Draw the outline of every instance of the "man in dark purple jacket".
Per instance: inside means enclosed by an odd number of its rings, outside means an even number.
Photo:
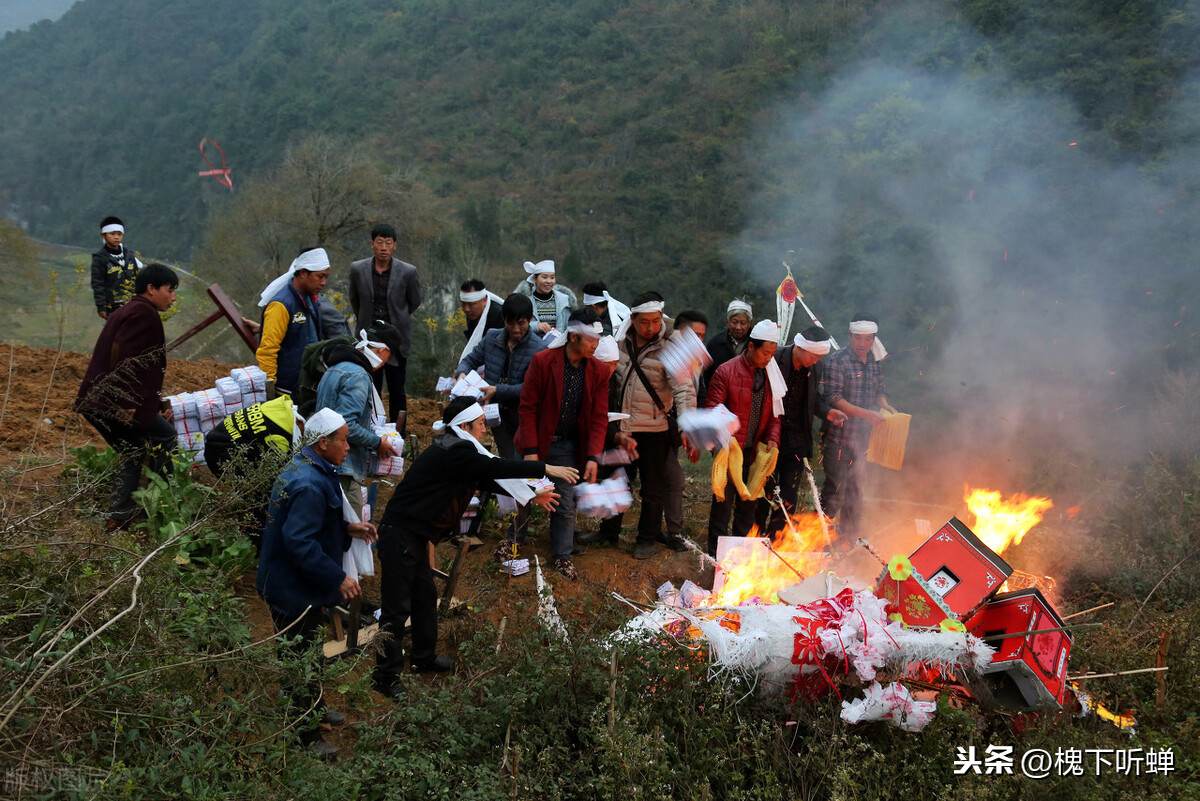
[[[163,264],[150,264],[137,273],[134,298],[107,316],[73,408],[88,420],[121,458],[110,505],[108,525],[110,529],[127,526],[135,512],[132,495],[137,486],[143,462],[149,454],[151,469],[165,478],[169,473],[171,454],[176,444],[176,433],[170,421],[170,412],[161,409],[161,392],[166,363],[164,331],[160,315],[174,304],[179,277]]]

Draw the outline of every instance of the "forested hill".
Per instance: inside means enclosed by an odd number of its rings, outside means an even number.
[[[621,296],[644,288],[649,276],[679,299],[713,311],[732,293],[771,289],[787,242],[773,250],[779,229],[825,230],[837,251],[809,250],[825,266],[820,286],[842,286],[877,260],[919,270],[909,289],[945,283],[931,265],[938,222],[898,226],[894,204],[880,193],[838,202],[839,219],[822,219],[818,210],[782,218],[751,208],[829,178],[810,174],[816,166],[849,167],[838,180],[874,179],[892,169],[938,175],[970,141],[922,141],[906,124],[931,121],[902,80],[833,110],[832,122],[808,131],[821,148],[775,164],[763,156],[790,116],[813,108],[857,66],[883,60],[939,78],[945,88],[989,86],[985,110],[1006,108],[1029,92],[1068,115],[1091,157],[1145,169],[1191,143],[1171,111],[1196,60],[1196,3],[1164,4],[1146,0],[1037,3],[1014,0],[813,1],[641,0],[83,0],[57,21],[0,41],[0,191],[8,213],[44,240],[90,243],[100,217],[115,212],[130,222],[130,241],[145,252],[185,259],[211,234],[210,223],[280,165],[287,147],[317,133],[365,149],[390,170],[404,166],[438,200],[436,252],[405,255],[439,263],[453,278],[483,262],[518,271],[523,258],[557,258],[571,285],[603,273]],[[854,302],[899,301],[909,312],[902,324],[921,327],[952,300],[926,290],[919,304],[877,292],[861,299],[840,287],[824,306],[848,314]],[[221,143],[233,170],[234,192],[196,174],[204,167],[197,145],[207,135]],[[457,262],[447,231],[470,242],[471,258]],[[732,244],[746,232],[761,232],[759,252]],[[969,189],[962,174],[947,175],[947,192]],[[770,280],[746,272],[748,262],[771,265]],[[975,121],[981,137],[997,133],[985,118]],[[874,242],[858,237],[868,222]]]

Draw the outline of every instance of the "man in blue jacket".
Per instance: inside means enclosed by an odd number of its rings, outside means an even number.
[[[296,389],[304,347],[325,338],[317,297],[328,280],[330,265],[324,248],[309,248],[299,254],[287,271],[274,280],[262,293],[258,305],[263,308],[260,343],[255,355],[258,365],[275,383],[278,392],[290,394]]]
[[[297,453],[277,480],[272,491],[267,525],[264,531],[257,580],[258,593],[269,606],[275,631],[296,642],[279,647],[280,658],[297,657],[322,641],[321,628],[324,607],[344,603],[362,596],[358,582],[342,570],[343,552],[349,548],[351,536],[371,542],[377,540],[376,528],[370,523],[346,523],[343,511],[343,495],[337,479],[336,467],[344,461],[349,450],[347,422],[333,410],[322,409],[307,420],[305,438],[310,444]],[[302,686],[286,685],[282,688],[297,709],[307,711],[306,722],[300,726],[299,741],[311,751],[327,759],[337,755],[337,748],[322,738],[317,727],[319,721],[339,726],[346,718],[339,712],[325,709],[319,679]]]

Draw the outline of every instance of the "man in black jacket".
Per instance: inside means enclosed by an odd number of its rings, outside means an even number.
[[[91,286],[98,315],[102,319],[133,297],[135,277],[142,264],[128,247],[123,244],[124,228],[122,221],[118,217],[108,216],[101,222],[101,236],[105,245],[94,253],[91,270]]]
[[[746,349],[753,320],[751,305],[744,300],[735,299],[728,304],[726,315],[727,328],[707,342],[707,349],[713,361],[704,373],[701,385],[705,392],[716,370],[724,363],[742,354]],[[704,399],[700,397],[697,404],[702,404]]]
[[[393,699],[397,694],[396,678],[403,668],[401,641],[405,619],[411,618],[412,636],[411,666],[416,672],[452,670],[454,660],[436,655],[437,625],[437,600],[428,551],[429,544],[440,542],[458,532],[460,520],[475,492],[481,488],[521,495],[527,502],[532,494],[526,483],[509,480],[548,477],[574,482],[579,479],[576,468],[548,465],[544,462],[497,459],[481,443],[487,429],[481,407],[472,399],[459,397],[449,403],[432,442],[413,463],[389,501],[380,524],[378,553],[382,570],[380,631],[388,633],[377,659],[373,682],[376,690]],[[550,493],[531,498],[551,512],[558,494]]]
[[[794,344],[779,350],[775,357],[787,386],[787,392],[783,399],[784,408],[780,439],[780,451],[776,470],[771,481],[771,485],[778,485],[787,515],[795,513],[798,494],[798,484],[804,472],[804,460],[813,456],[813,418],[818,417],[836,425],[843,423],[846,418],[845,414],[824,404],[818,390],[822,377],[820,359],[832,350],[829,335],[823,328],[813,325],[795,337]],[[776,509],[770,515],[769,533],[773,535],[785,526],[784,510]],[[760,511],[768,505],[765,500],[760,502]]]

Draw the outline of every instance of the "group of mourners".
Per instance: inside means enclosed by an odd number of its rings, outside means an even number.
[[[820,419],[825,480],[820,499],[843,541],[854,542],[861,514],[866,441],[889,407],[879,362],[885,357],[874,318],[856,314],[845,350],[835,350],[829,332],[814,324],[784,344],[775,321],[754,319],[751,304],[736,298],[726,307],[724,328],[706,342],[711,364],[684,381],[663,362],[672,338],[707,336],[708,318],[696,309],[667,314],[665,297],[649,289],[623,305],[601,280],[584,284],[582,301],[557,281],[554,261],[525,262],[526,278],[505,298],[490,292],[478,278],[463,282],[458,296],[467,322],[455,376],[482,375],[481,397],[454,397],[446,405],[431,442],[406,469],[376,526],[363,518],[363,492],[373,461],[400,457],[385,422],[406,433],[405,383],[412,316],[423,300],[417,268],[395,257],[395,229],[381,224],[370,231],[371,256],[349,266],[349,298],[355,326],[321,295],[332,268],[323,248],[305,250],[260,294],[261,321],[245,321],[261,333],[256,362],[274,384],[277,397],[230,414],[205,437],[205,459],[215,474],[243,470],[273,452],[285,466],[257,504],[249,529],[261,551],[256,583],[278,630],[298,639],[288,648],[305,649],[320,641],[325,610],[362,596],[356,577],[343,570],[343,553],[375,543],[380,565],[380,648],[373,677],[375,690],[395,699],[405,662],[414,671],[449,671],[455,661],[437,654],[437,611],[429,546],[458,535],[463,514],[479,491],[509,496],[517,508],[494,555],[499,561],[518,557],[528,535],[530,506],[540,504],[549,514],[549,546],[556,571],[571,581],[579,576],[572,558],[581,547],[619,544],[622,516],[609,517],[590,533],[576,531],[575,483],[599,481],[615,471],[611,454],[638,483],[641,500],[632,557],[650,559],[659,549],[686,550],[681,455],[696,463],[702,452],[679,428],[679,415],[722,405],[737,418],[736,443],[744,453],[766,453],[778,464],[769,484],[775,503],[730,492],[711,498],[706,547],[714,555],[719,536],[778,531],[795,508],[805,461],[814,455],[814,419]],[[126,527],[136,518],[132,496],[144,465],[166,477],[177,435],[160,397],[166,363],[161,313],[172,305],[179,278],[164,264],[142,265],[124,244],[121,220],[106,218],[100,227],[104,245],[94,256],[92,284],[98,312],[105,321],[75,406],[122,457],[107,517],[109,528]],[[345,717],[323,705],[319,683],[284,688],[310,717],[300,740],[326,757],[337,750],[320,736],[317,722],[339,725]],[[500,419],[489,427],[483,406],[496,404]],[[405,620],[411,620],[411,648],[402,650]],[[748,480],[753,460],[745,459],[740,479]],[[527,480],[545,478],[540,491]],[[489,431],[499,456],[487,448]]]

